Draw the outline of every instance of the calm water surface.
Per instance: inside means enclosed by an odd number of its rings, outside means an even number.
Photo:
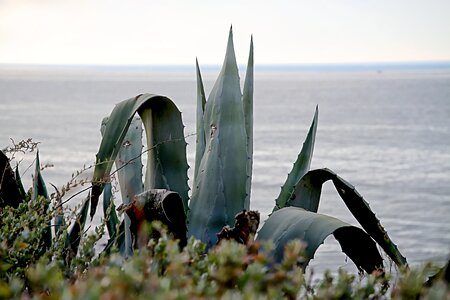
[[[312,168],[328,167],[353,184],[369,203],[394,241],[412,265],[431,260],[442,264],[450,253],[450,70],[331,72],[257,71],[255,75],[254,174],[251,208],[259,210],[264,218],[271,212],[276,197],[300,149],[312,119],[315,107],[319,104],[319,122]],[[44,171],[45,180],[61,187],[71,176],[85,164],[93,164],[100,141],[100,123],[103,117],[108,115],[116,102],[147,92],[165,95],[173,99],[183,113],[186,135],[195,133],[195,71],[159,70],[155,71],[102,68],[37,68],[2,66],[0,70],[0,148],[11,145],[11,138],[17,141],[31,137],[39,143],[41,163],[54,165]],[[342,267],[348,270],[355,270],[332,237],[319,250],[311,265],[317,271]],[[326,183],[318,212],[332,215],[352,224],[357,224],[331,185]],[[26,154],[19,167],[28,187],[31,180],[31,170],[27,169],[34,158]],[[217,72],[210,71],[203,74],[207,94],[212,87]],[[190,136],[188,140],[188,160],[193,167],[195,137]]]

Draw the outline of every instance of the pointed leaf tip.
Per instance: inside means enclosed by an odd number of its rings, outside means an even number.
[[[233,45],[233,34],[232,27],[230,27],[230,29],[228,39],[228,45],[226,46],[230,46],[230,44]],[[233,47],[234,49],[234,46]],[[228,50],[228,47],[227,48]]]

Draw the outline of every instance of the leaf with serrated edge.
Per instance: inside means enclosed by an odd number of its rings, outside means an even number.
[[[196,153],[195,160],[194,179],[196,178],[200,164],[202,158],[205,150],[205,146],[206,142],[205,140],[204,121],[204,110],[206,103],[206,98],[201,74],[198,62],[196,58],[196,64],[197,86],[197,100],[196,123]]]
[[[294,193],[288,205],[299,207],[316,212],[319,206],[320,194],[323,183],[331,179],[333,184],[346,205],[357,220],[368,234],[379,244],[388,255],[397,265],[401,266],[406,264],[406,258],[401,254],[396,245],[392,242],[384,228],[367,203],[354,187],[331,170],[325,168],[310,171],[301,179],[295,188]]]
[[[246,199],[246,206],[250,206],[251,190],[252,179],[253,159],[253,105],[254,73],[253,44],[253,38],[251,38],[250,48],[246,74],[243,91],[243,105],[247,138],[247,151],[248,155],[247,162],[247,186],[246,190],[247,194]]]
[[[277,262],[281,262],[283,258],[284,249],[288,242],[297,239],[303,240],[306,244],[304,261],[302,263],[305,268],[310,260],[314,258],[314,254],[318,248],[330,234],[334,234],[337,239],[341,244],[342,249],[354,262],[359,267],[370,273],[376,269],[381,268],[383,264],[382,259],[376,247],[376,245],[364,231],[338,219],[329,216],[307,211],[303,209],[294,207],[287,207],[275,211],[266,221],[257,236],[257,240],[264,241],[272,240],[275,246],[274,253],[274,257]],[[354,239],[341,238],[350,232]]]
[[[234,216],[244,209],[250,209],[246,203],[247,161],[247,138],[245,130],[245,123],[239,77],[233,45],[231,29],[224,64],[217,80],[206,103],[204,117],[204,127],[206,139],[206,147],[194,185],[190,205],[189,236],[194,236],[206,243],[209,248],[217,241],[216,234],[226,225],[234,225]]]
[[[286,180],[286,181],[282,187],[279,195],[275,202],[276,204],[274,211],[280,208],[285,207],[291,196],[297,183],[309,170],[312,158],[313,153],[318,120],[318,107],[316,107],[315,114],[310,128],[301,150],[293,167]]]
[[[97,156],[93,179],[91,202],[91,218],[94,216],[99,197],[103,189],[105,182],[109,181],[109,177],[114,160],[117,156],[135,112],[139,114],[146,130],[148,153],[148,162],[146,178],[146,185],[150,188],[163,188],[179,192],[186,210],[188,198],[187,172],[186,145],[183,132],[183,126],[180,112],[174,103],[167,97],[150,94],[144,94],[118,103],[109,117]]]

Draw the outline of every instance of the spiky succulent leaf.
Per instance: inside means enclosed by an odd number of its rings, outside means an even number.
[[[197,91],[197,100],[196,123],[196,154],[195,159],[194,180],[197,176],[199,166],[205,150],[206,141],[205,141],[204,118],[204,111],[206,103],[206,98],[201,74],[198,62],[196,59]]]
[[[245,125],[247,137],[247,152],[248,156],[247,161],[247,173],[248,177],[247,182],[247,188],[246,190],[247,194],[246,201],[248,204],[245,205],[249,206],[251,194],[252,175],[253,163],[253,107],[254,73],[253,44],[253,38],[251,38],[250,48],[246,74],[243,91],[243,105],[245,121]]]
[[[36,156],[35,167],[35,171],[33,181],[32,197],[32,201],[35,202],[38,196],[41,196],[45,198],[45,199],[49,199],[47,189],[41,173],[40,166],[39,151],[37,151]]]
[[[189,190],[187,172],[189,167],[187,163],[186,154],[186,143],[183,132],[184,128],[181,118],[181,114],[173,102],[167,98],[160,97],[155,99],[155,101],[149,101],[145,109],[139,111],[145,129],[147,142],[147,148],[152,150],[147,152],[147,166],[144,187],[144,191],[151,189],[165,189],[177,192],[183,200],[183,205],[185,212],[188,210],[188,192]]]
[[[10,165],[9,159],[0,149],[0,207],[9,206],[17,208],[24,199],[21,194],[20,189],[17,182],[13,171]]]
[[[376,216],[370,208],[369,205],[358,192],[355,187],[337,175],[332,180],[336,189],[350,211],[368,234],[377,242],[394,262],[399,266],[406,265],[408,260],[400,253],[396,244],[392,242],[388,234]]]
[[[316,107],[315,114],[310,128],[306,138],[303,144],[302,149],[298,156],[296,161],[293,166],[293,168],[287,177],[286,181],[282,187],[279,195],[275,202],[276,202],[274,210],[285,207],[291,196],[298,181],[309,171],[313,153],[318,120],[318,107]]]
[[[350,211],[363,228],[383,249],[394,262],[399,266],[407,264],[406,258],[401,254],[396,245],[392,241],[377,217],[375,215],[368,204],[355,188],[355,187],[330,170],[325,168],[310,171],[302,178],[295,188],[294,193],[289,202],[289,205],[300,207],[313,211],[317,211],[320,198],[321,189],[324,182],[331,180],[339,194]]]
[[[18,165],[17,163],[15,170],[15,178],[19,191],[20,194],[22,199],[25,199],[26,195],[25,189],[24,189],[22,181],[19,172]]]
[[[206,243],[209,247],[213,245],[217,239],[216,235],[224,225],[234,225],[234,216],[244,209],[249,209],[246,199],[247,165],[247,137],[245,129],[245,122],[239,77],[233,45],[232,34],[230,30],[226,55],[223,67],[206,103],[204,117],[204,126],[206,141],[206,146],[194,184],[191,201],[189,225],[189,236],[194,236]]]
[[[305,174],[300,180],[295,187],[294,191],[288,201],[286,206],[293,206],[301,208],[313,212],[317,212],[318,210],[320,199],[323,183],[333,178],[335,175],[334,173],[325,168],[326,169],[320,169],[312,170]]]
[[[275,260],[279,262],[283,259],[284,248],[289,241],[296,239],[300,239],[306,243],[305,255],[303,263],[305,267],[313,257],[318,248],[330,234],[334,234],[337,240],[340,242],[343,252],[347,254],[359,268],[361,268],[370,273],[377,268],[381,268],[383,264],[381,256],[377,249],[376,245],[364,231],[340,220],[329,216],[307,211],[303,209],[294,207],[287,207],[275,211],[266,221],[261,229],[258,233],[257,240],[272,240],[275,246],[274,253]],[[351,236],[351,238],[346,238],[346,236]]]
[[[148,152],[148,162],[146,178],[144,186],[169,189],[178,192],[183,200],[186,210],[187,208],[188,194],[187,175],[186,144],[183,133],[183,126],[180,112],[174,103],[167,97],[151,94],[144,94],[118,103],[110,115],[97,155],[93,179],[93,184],[91,200],[91,218],[94,216],[99,197],[110,174],[113,163],[120,150],[131,122],[136,112],[140,115],[146,131]]]
[[[34,204],[36,202],[38,197],[44,197],[45,201],[44,211],[47,212],[50,206],[50,202],[45,182],[41,173],[41,168],[40,164],[39,151],[37,151],[36,156],[35,167],[35,171],[33,181],[32,197],[31,200]],[[50,247],[52,243],[51,220],[49,219],[47,224],[47,228],[43,231],[43,239],[45,240],[45,244],[46,248]]]

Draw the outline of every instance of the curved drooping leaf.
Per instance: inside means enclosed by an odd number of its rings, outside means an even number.
[[[0,150],[0,207],[9,206],[17,208],[24,198],[21,196],[20,187],[19,187],[12,169],[9,162],[9,158]]]
[[[214,245],[217,239],[216,234],[226,225],[234,225],[234,216],[244,209],[249,209],[246,199],[247,167],[247,139],[240,83],[233,45],[232,30],[230,32],[224,64],[217,80],[206,103],[204,117],[204,128],[206,140],[206,146],[194,184],[190,205],[189,236],[194,236],[206,243],[208,247]]]
[[[152,150],[147,152],[147,165],[144,186],[144,191],[152,189],[165,189],[177,192],[183,201],[183,209],[188,212],[188,193],[189,189],[187,172],[189,168],[186,156],[186,143],[183,132],[184,128],[181,118],[181,114],[173,102],[167,98],[159,98],[147,103],[145,108],[139,111],[146,132],[147,148]]]
[[[337,228],[333,233],[336,240],[340,243],[342,251],[353,261],[360,271],[364,269],[367,273],[371,273],[376,270],[381,271],[383,270],[383,260],[376,244],[365,231],[357,227],[351,226]]]
[[[87,218],[88,211],[90,199],[90,194],[84,201],[80,210],[77,214],[76,219],[66,238],[65,243],[65,250],[68,251],[67,259],[66,263],[70,263],[71,259],[76,256],[81,239]]]
[[[301,150],[294,165],[285,182],[281,189],[280,193],[278,197],[275,201],[276,203],[274,211],[280,208],[286,207],[289,200],[292,194],[297,183],[309,170],[312,158],[313,153],[318,120],[318,107],[316,107],[315,114],[310,128]]]
[[[253,44],[253,38],[251,38],[249,55],[243,91],[243,95],[242,97],[245,121],[245,125],[247,137],[247,152],[248,156],[247,161],[247,177],[248,175],[246,192],[247,193],[246,202],[246,206],[250,206],[251,190],[252,179],[253,161],[253,105],[254,73]]]
[[[144,188],[165,188],[178,192],[183,200],[184,208],[187,209],[188,196],[187,173],[186,144],[183,132],[183,126],[180,112],[174,103],[167,97],[150,94],[144,94],[121,102],[116,105],[109,118],[97,155],[93,179],[91,202],[91,219],[95,213],[99,197],[103,190],[105,183],[109,181],[109,177],[113,163],[121,148],[131,122],[136,112],[140,115],[146,131],[148,153],[146,176]]]
[[[279,262],[283,259],[284,248],[289,241],[296,239],[300,239],[306,243],[304,267],[306,267],[310,260],[314,258],[314,254],[318,248],[330,234],[334,234],[336,238],[341,245],[342,251],[349,256],[359,269],[363,269],[367,272],[370,273],[377,269],[382,268],[383,262],[380,254],[377,249],[376,245],[364,231],[340,220],[329,216],[307,211],[303,209],[294,207],[286,207],[273,212],[271,216],[267,219],[257,236],[257,240],[272,240],[275,246],[274,253],[275,260]]]
[[[194,181],[196,179],[200,163],[202,158],[205,150],[206,142],[205,138],[204,121],[204,111],[206,103],[206,98],[201,74],[198,62],[196,58],[197,92],[197,100],[196,123],[196,154],[195,158]]]
[[[355,187],[330,170],[325,168],[310,171],[302,178],[296,186],[294,192],[289,201],[288,205],[300,207],[317,213],[322,186],[324,182],[331,180],[339,194],[350,211],[364,229],[383,249],[394,262],[399,266],[407,264],[406,258],[401,254],[396,245],[392,241],[382,225],[370,208],[369,205],[358,192]]]
[[[333,178],[336,174],[325,168],[326,169],[320,169],[312,170],[305,174],[296,185],[293,192],[286,205],[287,206],[293,206],[305,209],[305,210],[313,212],[317,212],[318,210],[322,188],[323,183]]]

